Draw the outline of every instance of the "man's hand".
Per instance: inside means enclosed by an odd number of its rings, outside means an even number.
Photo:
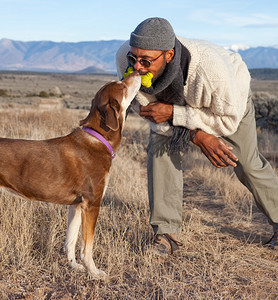
[[[232,147],[228,146],[223,140],[210,134],[208,134],[200,130],[195,133],[195,137],[193,141],[192,142],[201,148],[202,151],[214,166],[218,168],[228,167],[229,166],[235,167],[238,165],[234,162],[239,160],[238,159],[232,152],[231,153]]]
[[[165,122],[169,120],[172,120],[173,116],[173,105],[169,104],[166,104],[158,102],[154,102],[152,103],[151,103],[146,106],[141,106],[140,116],[144,117],[150,121],[156,123],[160,123]]]

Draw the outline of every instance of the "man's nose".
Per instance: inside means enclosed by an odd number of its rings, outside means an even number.
[[[142,70],[142,65],[140,64],[138,60],[137,60],[133,66],[134,70],[139,71],[141,68]]]

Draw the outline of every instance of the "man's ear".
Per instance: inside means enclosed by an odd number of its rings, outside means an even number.
[[[108,104],[106,105],[105,120],[105,125],[111,129],[111,130],[115,131],[119,129],[119,118],[120,106],[117,100],[115,99],[110,99]]]
[[[171,49],[167,51],[166,54],[166,63],[169,63],[173,58],[175,53],[174,49]]]

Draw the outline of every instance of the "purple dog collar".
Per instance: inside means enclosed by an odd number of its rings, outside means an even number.
[[[108,149],[111,154],[112,158],[113,159],[114,159],[116,155],[115,154],[113,150],[113,149],[109,143],[104,137],[94,130],[90,128],[86,127],[82,127],[83,130],[95,137],[103,143]]]

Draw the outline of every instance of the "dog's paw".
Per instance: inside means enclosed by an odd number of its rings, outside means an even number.
[[[90,272],[89,274],[93,280],[106,280],[108,277],[108,275],[103,271],[99,269],[97,269],[93,272]]]
[[[77,271],[84,272],[86,271],[86,268],[81,264],[79,264],[75,262],[74,263],[72,262],[71,261],[70,265],[73,269]]]

